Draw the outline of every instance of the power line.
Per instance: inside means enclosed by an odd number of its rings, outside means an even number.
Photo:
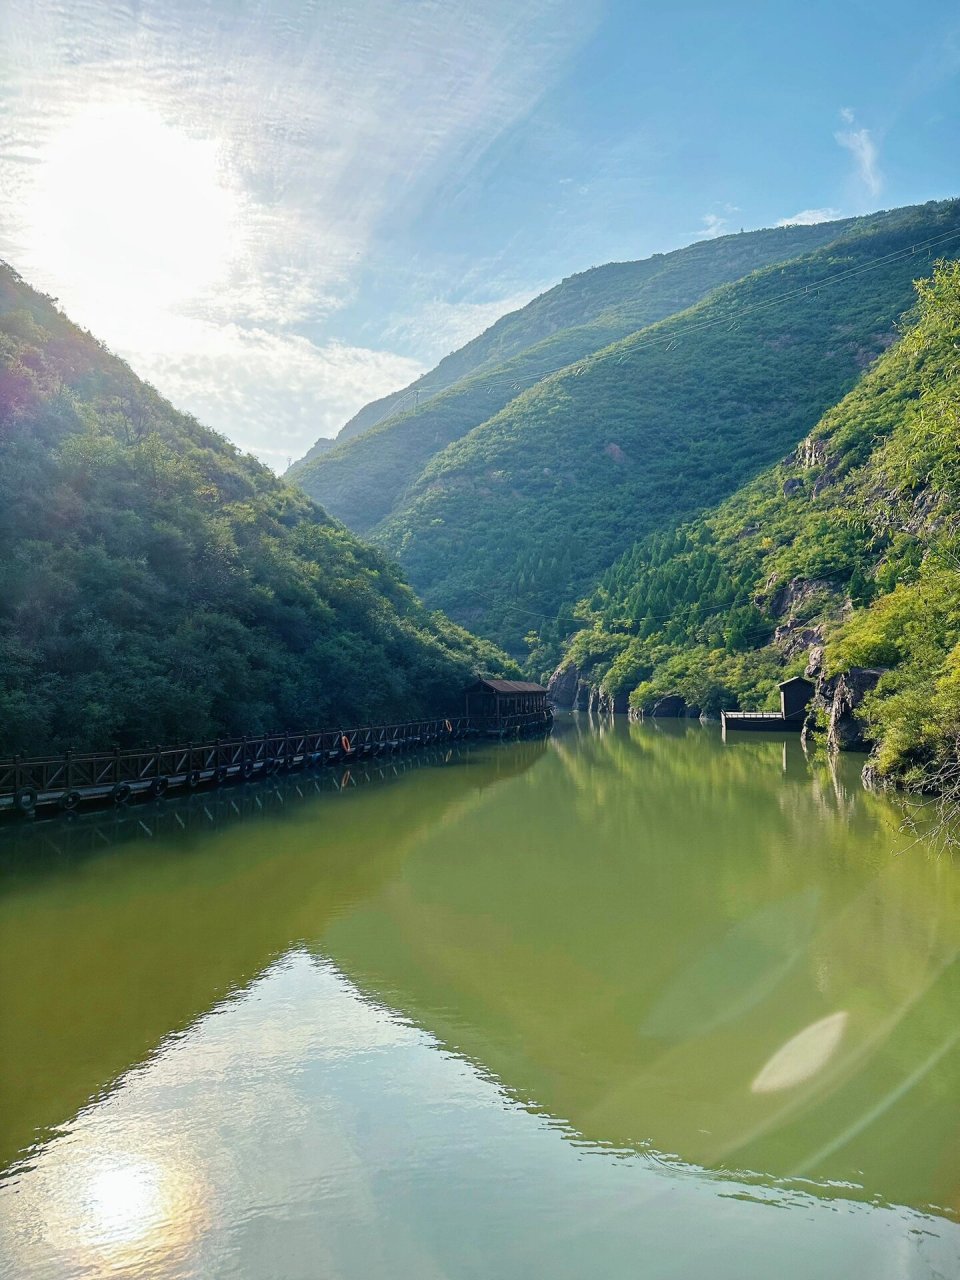
[[[747,304],[739,309],[740,315],[759,312],[791,299],[807,295],[812,291],[819,295],[820,290],[841,281],[917,255],[952,240],[960,239],[960,230],[953,230],[890,252],[868,262],[857,264],[818,281],[797,286],[774,297],[754,304]],[[501,601],[474,590],[475,595],[500,608],[545,622],[555,622],[557,613],[550,615]],[[653,336],[630,347],[630,353],[651,346],[667,343],[667,350],[672,349],[681,340],[671,333]],[[730,329],[739,328],[739,320],[732,323],[729,314],[690,325],[684,333],[697,332],[724,324]],[[676,615],[672,613],[649,619],[653,621],[672,620]],[[716,611],[721,611],[735,606],[719,606]],[[625,351],[616,362],[621,364],[626,355]],[[713,610],[703,610],[704,615]],[[598,353],[593,359],[601,358]],[[564,608],[562,603],[557,612]],[[573,367],[569,364],[561,368]]]
[[[932,249],[960,237],[960,230],[953,230],[891,251],[874,259],[851,266],[755,303],[742,304],[733,314],[742,316],[756,314],[790,300],[812,295],[819,296],[821,290],[851,278],[926,252],[929,258]],[[573,376],[580,376],[587,366],[582,362],[598,362],[611,347],[630,344],[615,363],[622,363],[628,354],[651,347],[666,344],[668,351],[679,345],[688,334],[699,333],[722,324],[732,331],[739,328],[740,320],[731,321],[729,312],[722,316],[685,323],[681,336],[671,332],[649,335],[642,341],[631,344],[632,335],[628,334],[596,352],[581,356],[536,376],[526,387],[517,382],[510,383],[510,388],[519,394],[547,378],[568,369],[574,369]],[[421,391],[432,392],[434,388],[421,386],[404,392],[369,425],[373,427],[400,413],[401,407],[415,395],[418,409]],[[679,313],[641,327],[636,334],[664,325],[674,326],[687,312],[702,305],[712,297],[712,290],[704,299]],[[436,388],[437,395],[456,386],[456,382]],[[803,257],[785,261],[783,269],[803,261]],[[773,264],[763,270],[777,270],[777,264]],[[842,250],[844,242],[838,241],[835,246]],[[487,386],[485,392],[493,395],[493,388]]]

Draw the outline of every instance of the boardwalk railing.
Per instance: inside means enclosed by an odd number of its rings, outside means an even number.
[[[121,804],[138,794],[158,798],[172,788],[193,789],[202,785],[220,785],[231,780],[248,780],[276,772],[381,756],[425,746],[487,734],[490,727],[462,716],[392,723],[387,725],[222,739],[211,743],[94,753],[67,752],[58,756],[0,759],[0,812],[15,810],[29,814],[39,805],[57,804],[69,812],[85,801],[110,799]],[[496,736],[515,736],[546,731],[553,719],[549,712],[506,718]]]

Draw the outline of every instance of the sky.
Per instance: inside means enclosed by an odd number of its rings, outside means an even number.
[[[0,256],[174,401],[279,471],[372,399],[405,385],[447,353],[563,277],[606,261],[642,258],[702,238],[794,220],[817,221],[959,194],[960,8],[942,0],[836,0],[649,3],[645,0],[352,0],[0,0]]]

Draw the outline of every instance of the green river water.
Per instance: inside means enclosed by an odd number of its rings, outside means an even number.
[[[746,735],[724,745],[717,730],[682,723],[594,726],[584,717],[565,717],[549,741],[456,749],[359,771],[307,775],[77,818],[5,826],[0,844],[0,1276],[26,1280],[102,1277],[279,1280],[527,1280],[531,1278],[846,1280],[960,1276],[960,869],[948,854],[902,831],[899,807],[859,788],[859,759],[807,759],[798,741]]]

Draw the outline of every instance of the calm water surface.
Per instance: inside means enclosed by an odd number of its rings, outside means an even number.
[[[808,762],[798,742],[748,737],[725,747],[715,730],[677,724],[596,728],[574,717],[549,742],[465,750],[364,774],[310,777],[0,831],[0,1275],[26,1280],[110,1277],[384,1280],[674,1277],[678,1279],[960,1277],[960,867],[901,832],[896,807],[859,789],[856,760]]]

